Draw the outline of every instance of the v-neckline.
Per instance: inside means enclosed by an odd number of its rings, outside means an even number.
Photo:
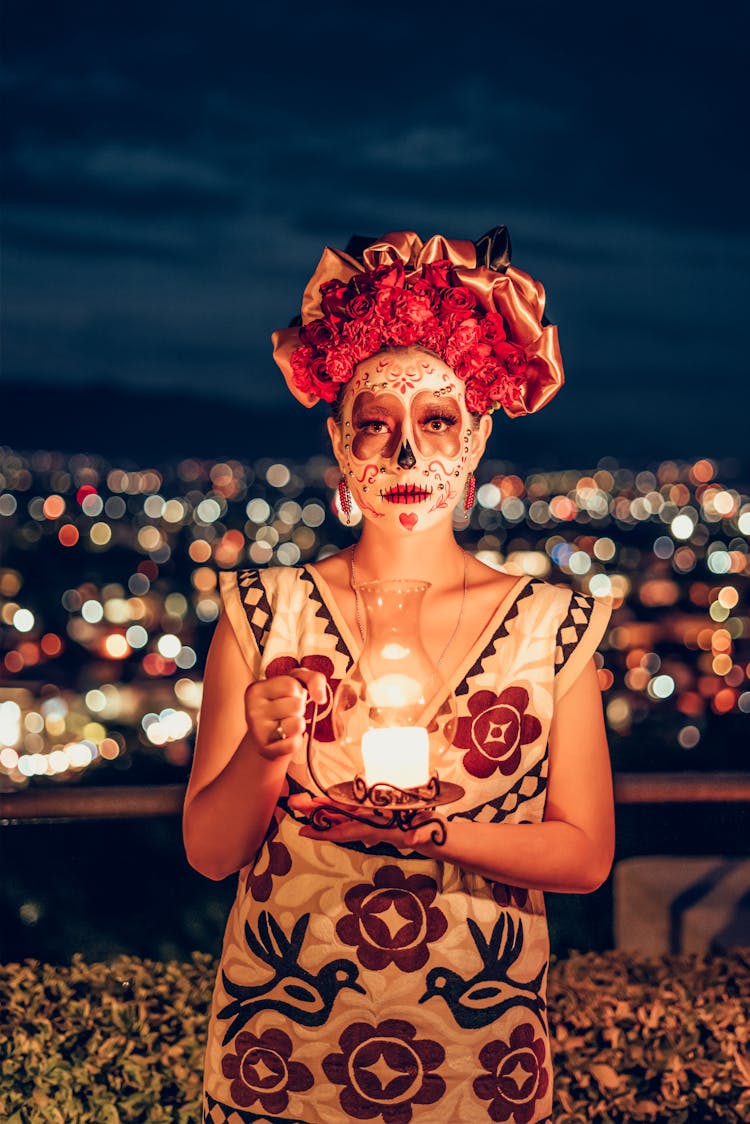
[[[490,617],[461,661],[449,675],[444,675],[443,679],[447,689],[454,692],[463,684],[469,672],[476,662],[478,652],[483,651],[489,641],[497,632],[505,620],[512,606],[531,579],[531,575],[520,575],[508,590],[505,596]],[[352,663],[359,659],[362,649],[362,640],[352,633],[326,580],[311,563],[305,563],[302,568],[309,574],[321,600],[327,610]]]

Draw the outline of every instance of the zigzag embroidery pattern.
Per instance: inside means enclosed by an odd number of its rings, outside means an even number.
[[[533,595],[535,586],[544,584],[540,579],[532,578],[516,598],[496,631],[490,639],[487,645],[456,689],[455,694],[460,695],[467,694],[469,689],[468,684],[474,677],[482,672],[484,663],[493,656],[499,641],[509,635],[508,624],[518,616],[520,603],[526,598]]]
[[[353,662],[352,657],[341,636],[319,592],[312,576],[307,569],[303,567],[300,574],[300,580],[306,582],[309,586],[309,598],[316,606],[315,615],[325,622],[324,634],[332,635],[336,640],[335,650],[347,658],[347,671]]]
[[[250,569],[236,571],[241,600],[252,632],[259,651],[263,652],[268,636],[273,613],[258,571]]]
[[[500,822],[517,809],[520,805],[533,799],[544,789],[548,771],[548,752],[546,748],[544,756],[508,790],[499,797],[466,811],[449,814],[448,819],[461,818],[479,822],[492,823]]]
[[[260,1124],[299,1124],[307,1124],[301,1118],[292,1120],[288,1117],[283,1117],[270,1116],[264,1113],[260,1114],[240,1109],[220,1102],[206,1092],[202,1119],[204,1124],[252,1124],[256,1122]]]
[[[567,615],[557,631],[555,658],[555,675],[558,675],[587,630],[593,612],[594,604],[591,598],[583,594],[572,592]]]

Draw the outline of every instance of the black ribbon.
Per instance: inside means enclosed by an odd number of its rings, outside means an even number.
[[[475,242],[477,266],[483,266],[497,272],[505,272],[510,264],[512,250],[509,232],[504,224],[493,228]]]

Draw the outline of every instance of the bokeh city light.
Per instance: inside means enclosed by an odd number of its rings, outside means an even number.
[[[201,696],[201,670],[219,608],[218,571],[245,566],[296,565],[324,557],[357,535],[358,511],[347,528],[334,500],[338,471],[332,460],[317,456],[303,463],[184,460],[158,468],[111,464],[99,456],[42,451],[27,454],[0,448],[0,535],[4,548],[0,570],[0,791],[35,784],[76,782],[96,768],[126,769],[138,757],[183,769],[189,764]],[[519,473],[512,464],[485,462],[470,523],[457,525],[462,544],[488,565],[564,584],[613,603],[612,623],[597,660],[608,728],[619,744],[637,744],[653,727],[664,745],[689,757],[701,746],[708,726],[750,713],[750,621],[748,613],[750,490],[723,476],[714,460],[666,461],[640,469],[605,458],[592,470]]]

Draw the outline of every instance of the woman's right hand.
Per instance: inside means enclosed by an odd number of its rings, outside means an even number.
[[[249,685],[245,692],[244,701],[248,732],[252,743],[258,755],[270,762],[302,750],[306,725],[304,716],[309,697],[321,705],[326,701],[326,680],[322,673],[302,668],[298,668],[288,674],[257,681]]]

